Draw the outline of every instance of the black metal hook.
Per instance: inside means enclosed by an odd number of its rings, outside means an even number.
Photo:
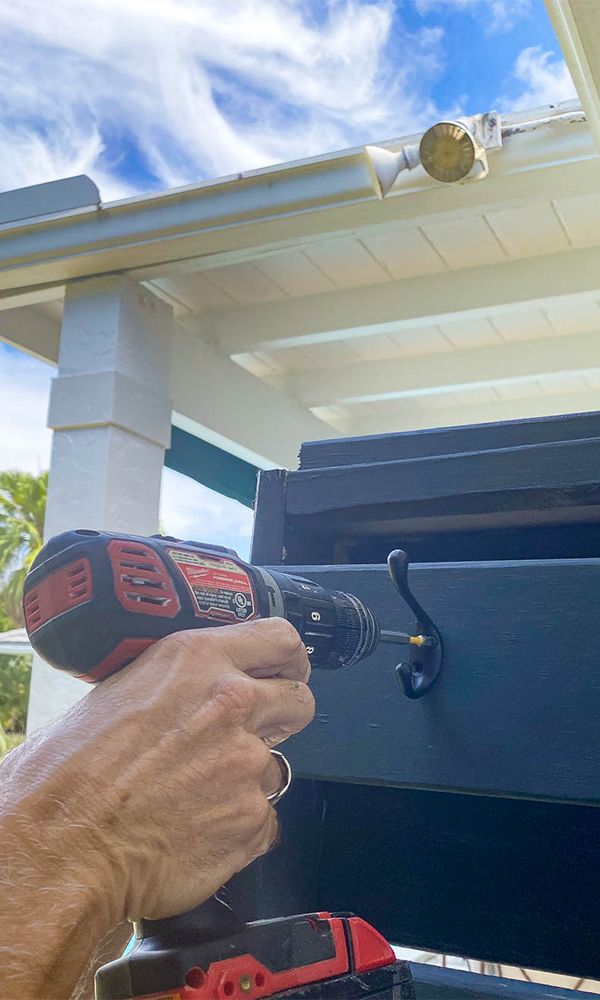
[[[416,634],[408,637],[409,650],[407,660],[397,665],[396,676],[406,696],[413,700],[420,698],[428,691],[437,679],[442,665],[443,655],[443,647],[440,633],[430,617],[411,591],[408,580],[409,556],[402,550],[394,550],[388,557],[388,569],[392,583],[402,598],[415,615],[416,621]]]

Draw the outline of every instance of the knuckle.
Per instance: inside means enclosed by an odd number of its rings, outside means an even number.
[[[307,685],[301,685],[298,692],[299,705],[303,721],[303,727],[307,725],[314,719],[316,708],[316,704],[314,694]]]
[[[212,637],[208,634],[209,630],[186,630],[174,632],[166,636],[160,640],[160,644],[162,651],[176,656],[184,660],[191,656],[196,656],[201,655],[211,648],[213,644]]]
[[[260,837],[266,825],[269,821],[269,813],[273,810],[263,793],[258,789],[252,793],[248,793],[243,802],[239,811],[239,817],[240,821],[237,825],[238,836],[243,840],[253,840]]]
[[[297,732],[306,727],[314,718],[316,706],[314,695],[308,686],[301,682],[290,682],[285,694],[285,699],[288,709],[293,709],[293,731]]]
[[[281,650],[281,654],[288,659],[292,658],[300,652],[305,653],[304,647],[300,635],[291,623],[283,618],[268,619],[271,641],[277,643]]]
[[[271,756],[266,746],[258,739],[255,737],[245,741],[239,746],[238,751],[239,760],[242,762],[245,773],[250,777],[255,778],[261,777],[271,762]]]
[[[212,693],[212,700],[228,722],[233,723],[246,721],[255,707],[257,694],[256,687],[256,682],[241,672],[232,672],[226,674],[219,679]]]

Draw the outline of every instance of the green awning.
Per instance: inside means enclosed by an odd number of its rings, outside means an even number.
[[[173,469],[221,494],[237,500],[248,507],[252,507],[255,497],[258,468],[251,464],[177,427],[172,427],[171,444],[165,455],[165,465]]]

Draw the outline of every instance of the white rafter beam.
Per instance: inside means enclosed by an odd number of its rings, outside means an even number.
[[[203,321],[203,330],[229,354],[272,348],[290,347],[376,335],[464,319],[487,317],[493,312],[520,310],[526,305],[533,307],[542,305],[550,299],[569,295],[600,292],[600,248],[595,247],[467,269],[303,297],[207,314]]]
[[[376,412],[359,416],[358,409],[356,418],[338,423],[339,432],[350,436],[375,434],[440,427],[446,427],[556,415],[600,410],[600,389],[590,389],[583,392],[547,395],[513,400],[498,400],[487,403],[465,405],[450,403],[448,407],[429,410],[409,406],[399,407],[394,411],[390,405],[380,404]]]
[[[579,372],[600,367],[600,308],[598,312],[599,331],[544,339],[542,348],[538,339],[493,345],[406,358],[401,357],[313,370],[285,375],[278,384],[307,407],[360,403],[416,397],[446,391],[451,391],[565,372]]]
[[[176,325],[172,353],[172,393],[175,425],[261,467],[283,466],[289,468],[296,467],[299,449],[302,441],[336,436],[331,426],[318,419],[302,406],[242,369],[191,333]]]
[[[4,310],[0,310],[0,340],[5,342],[41,360],[53,363],[57,363],[60,335],[60,322],[54,319],[35,307],[23,307]]]
[[[564,56],[598,147],[600,147],[600,11],[596,0],[546,0],[546,6]]]

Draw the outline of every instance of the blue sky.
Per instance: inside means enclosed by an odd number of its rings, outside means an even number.
[[[405,134],[425,127],[444,114],[510,109],[564,99],[574,94],[542,0],[195,0],[18,0],[0,0],[0,147],[0,190],[83,171],[94,177],[105,200],[192,182],[205,178]]]
[[[448,115],[533,107],[574,97],[575,92],[541,0],[194,0],[0,0],[0,191],[80,173],[92,176],[106,201],[415,132]],[[49,457],[49,435],[44,429],[51,369],[0,345],[0,385],[2,392],[0,467],[45,468]],[[235,545],[247,553],[250,525],[249,511],[167,471],[164,479],[162,519],[169,532]]]

